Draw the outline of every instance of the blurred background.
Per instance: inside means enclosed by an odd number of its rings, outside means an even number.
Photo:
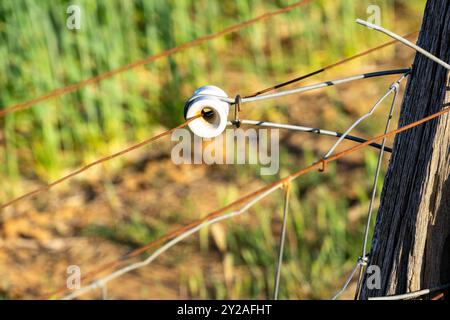
[[[0,118],[0,203],[5,202],[23,193],[54,180],[80,166],[182,122],[184,102],[196,88],[206,84],[218,85],[232,96],[238,93],[244,95],[317,69],[346,57],[389,41],[385,36],[357,25],[354,21],[357,17],[368,19],[368,5],[380,5],[382,25],[400,34],[419,30],[425,0],[316,0],[305,6],[196,47],[185,50],[77,91]],[[319,159],[334,142],[333,138],[281,131],[280,173],[274,176],[260,176],[258,165],[174,165],[170,160],[171,138],[95,168],[50,191],[6,209],[0,215],[0,299],[37,298],[66,284],[67,265],[79,265],[83,274],[170,231]],[[137,0],[57,1],[1,0],[0,5],[0,108],[40,96],[51,90],[94,76],[226,27],[287,5],[295,1],[217,0]],[[244,215],[203,230],[169,251],[151,265],[112,282],[108,287],[110,297],[117,299],[166,299],[170,298],[223,299],[263,299],[272,297],[283,204],[282,191],[278,191]],[[341,285],[360,253],[370,191],[377,158],[377,151],[367,149],[330,165],[326,173],[311,173],[294,181],[279,298],[288,299],[329,299]],[[342,131],[358,116],[366,112],[398,75],[353,83],[252,105],[246,112],[246,118],[296,124]],[[397,44],[302,82],[306,84],[382,69],[410,67],[414,52]],[[353,133],[367,138],[383,131],[388,101],[373,116]],[[68,30],[66,9],[72,3],[81,7],[81,30]],[[100,298],[95,292],[85,298]],[[344,297],[353,298],[352,290]]]

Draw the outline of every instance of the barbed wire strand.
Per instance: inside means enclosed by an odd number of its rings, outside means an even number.
[[[187,230],[178,236],[168,242],[144,260],[139,262],[134,263],[116,271],[92,283],[87,286],[76,291],[62,298],[64,300],[70,300],[78,297],[83,294],[105,285],[112,280],[121,276],[126,273],[148,265],[152,262],[159,256],[168,250],[176,244],[180,242],[189,236],[208,226],[216,223],[242,214],[255,204],[267,196],[280,187],[277,185],[260,194],[243,206],[243,207],[236,211],[221,215],[207,221],[202,222],[202,223]]]
[[[278,262],[275,275],[274,293],[273,300],[278,300],[279,292],[279,288],[281,272],[283,261],[283,257],[285,242],[287,225],[288,213],[289,203],[290,189],[290,184],[286,184],[284,187],[284,191],[285,195],[284,200],[283,216],[282,225],[278,255]]]
[[[29,198],[46,191],[84,172],[92,167],[96,166],[105,162],[126,154],[130,152],[145,146],[162,138],[170,134],[174,131],[178,129],[186,126],[192,121],[202,116],[203,115],[198,115],[187,120],[181,124],[171,129],[165,131],[157,135],[133,145],[111,155],[103,157],[92,162],[42,187],[37,188],[14,199],[5,203],[0,206],[0,211],[24,199]]]
[[[188,224],[172,231],[159,238],[154,240],[143,246],[134,250],[118,259],[106,264],[89,274],[92,277],[129,259],[138,256],[153,247],[170,240],[195,227],[203,223],[213,219],[219,216],[224,212],[245,203],[266,192],[275,190],[283,185],[288,183],[309,172],[319,169],[319,171],[325,167],[327,163],[335,161],[345,156],[360,150],[377,141],[393,136],[430,121],[450,112],[450,107],[446,107],[440,111],[404,126],[380,135],[373,137],[365,142],[344,150],[331,156],[327,159],[323,159],[297,171],[278,181],[257,190],[238,199],[222,208],[212,212],[203,217]],[[67,288],[60,288],[57,292],[48,296],[53,297],[61,292],[65,292]]]
[[[364,51],[357,54],[341,60],[317,70],[309,73],[276,85],[267,88],[253,93],[246,96],[243,98],[249,98],[258,96],[278,89],[311,77],[351,61],[370,54],[374,52],[398,43],[398,40],[392,40],[381,45]],[[419,31],[414,31],[403,36],[403,38],[409,39],[414,37],[418,35]]]
[[[272,128],[283,129],[302,132],[311,133],[327,136],[336,137],[340,137],[344,135],[342,133],[318,128],[314,128],[296,125],[276,123],[264,121],[256,120],[240,120],[241,124],[246,125],[253,126],[257,126]],[[356,136],[350,135],[345,135],[344,139],[360,143],[367,141],[367,140]],[[377,149],[381,149],[382,145],[373,142],[370,146]],[[392,148],[388,147],[384,147],[385,152],[392,153]],[[235,126],[231,121],[227,124],[230,126]]]
[[[80,89],[84,87],[112,77],[116,75],[144,65],[159,59],[168,57],[178,52],[189,48],[194,47],[217,38],[240,30],[256,23],[290,11],[308,4],[314,0],[302,0],[280,9],[265,13],[249,20],[236,24],[214,33],[212,33],[184,43],[162,52],[131,63],[118,68],[78,82],[49,92],[46,94],[36,98],[3,108],[0,111],[0,117],[25,109],[37,104]]]

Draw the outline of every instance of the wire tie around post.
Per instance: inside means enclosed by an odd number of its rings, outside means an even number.
[[[281,187],[281,189],[286,191],[286,192],[290,190],[290,186],[291,182],[290,180],[285,182],[284,182]]]
[[[397,81],[391,85],[390,89],[394,91],[395,92],[399,92],[400,87],[400,83]]]
[[[239,116],[239,112],[241,111],[242,98],[239,94],[237,95],[236,95],[234,104],[235,106],[235,116],[233,121],[232,122],[235,127],[238,128],[240,127],[241,123]]]

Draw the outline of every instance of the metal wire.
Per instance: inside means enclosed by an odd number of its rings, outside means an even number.
[[[282,228],[280,238],[280,242],[278,256],[278,262],[276,270],[275,278],[274,293],[274,300],[278,300],[279,291],[279,287],[281,272],[283,260],[283,255],[285,243],[286,231],[288,214],[289,202],[290,188],[289,184],[285,186],[285,193],[284,204],[283,217]]]
[[[76,298],[97,288],[104,286],[109,282],[131,271],[141,268],[150,264],[158,257],[175,245],[191,235],[208,226],[221,221],[227,219],[240,215],[246,211],[252,206],[280,187],[277,185],[260,194],[246,204],[240,209],[214,218],[204,222],[187,230],[180,235],[176,237],[157,250],[145,260],[129,265],[114,272],[100,279],[95,281],[87,286],[79,289],[61,299],[65,300],[70,300]]]
[[[14,199],[0,206],[0,211],[24,199],[31,197],[48,190],[61,183],[81,173],[94,166],[122,155],[136,149],[148,144],[172,132],[177,129],[185,126],[190,122],[201,116],[200,114],[196,117],[193,117],[182,124],[159,135],[139,143],[133,146],[109,156],[102,158],[87,165],[41,188],[36,189]],[[390,70],[363,74],[355,76],[339,79],[318,84],[280,92],[250,98],[242,99],[242,102],[249,102],[269,99],[291,94],[298,93],[325,87],[335,85],[366,78],[396,74],[401,73],[410,72],[410,69],[401,69],[399,70]],[[218,97],[229,103],[234,103],[235,100],[228,98]],[[348,132],[341,136],[335,146],[337,146],[348,134]],[[322,131],[318,134],[324,134],[333,135],[338,133],[334,133]],[[363,140],[354,137],[350,137],[349,140]],[[0,116],[2,114],[0,110]]]
[[[60,88],[53,90],[42,96],[7,107],[0,110],[0,117],[21,110],[26,109],[38,103],[43,102],[62,95],[68,93],[75,91],[84,87],[112,77],[116,75],[157,60],[163,58],[170,56],[180,51],[197,46],[211,40],[240,30],[251,25],[268,19],[306,5],[314,0],[303,0],[294,3],[283,8],[270,12],[265,13],[249,20],[236,24],[214,33],[212,33],[174,47],[162,52],[131,63],[114,70],[109,71],[94,77],[86,79],[76,83]]]
[[[344,135],[338,132],[316,128],[314,128],[303,126],[276,123],[264,121],[250,120],[240,120],[241,124],[254,126],[258,126],[272,128],[283,129],[302,132],[311,133],[327,136],[336,137],[340,137]],[[345,139],[360,143],[367,141],[367,140],[362,138],[350,135],[348,135],[343,138]],[[377,149],[381,149],[382,145],[375,143],[369,145]],[[385,147],[384,151],[391,153],[392,149],[388,147]],[[233,126],[232,121],[227,125]]]
[[[383,138],[382,143],[382,147],[379,154],[376,169],[368,212],[368,216],[365,230],[362,253],[361,257],[359,258],[354,271],[351,276],[352,278],[357,269],[359,269],[359,273],[355,295],[355,299],[359,298],[359,294],[362,287],[363,273],[367,264],[367,255],[366,250],[369,231],[374,202],[375,201],[377,185],[379,177],[386,142],[386,138]],[[324,159],[328,158],[342,141],[341,139],[362,121],[371,115],[382,101],[393,92],[394,94],[390,108],[384,133],[386,134],[389,130],[399,91],[401,81],[406,77],[406,74],[391,85],[387,93],[380,99],[377,102],[368,113],[356,120],[328,152],[324,157]],[[342,289],[336,297],[343,293],[346,289],[349,283],[345,283]],[[363,264],[359,261],[365,262]]]
[[[101,285],[102,295],[102,300],[108,300],[108,288],[106,283],[105,283]]]
[[[386,139],[385,137],[382,141],[382,147],[379,153],[373,185],[372,189],[370,202],[368,211],[367,220],[364,237],[364,241],[363,246],[362,255],[364,258],[367,254],[367,249],[368,237],[370,226],[373,209],[375,199],[377,191],[377,186],[381,169],[382,161],[385,149]],[[398,87],[396,87],[395,93],[393,98],[386,125],[384,133],[388,132],[390,127],[393,114],[396,104],[399,92]]]
[[[364,239],[362,253],[362,257],[367,257],[367,246],[370,227],[371,223],[374,204],[377,192],[377,187],[383,158],[387,139],[385,137],[382,141],[382,147],[379,153],[373,184],[369,206],[368,210],[366,226],[365,225]],[[399,92],[398,85],[396,88],[389,112],[387,119],[384,133],[388,133],[396,104]],[[355,295],[355,300],[359,299],[360,293],[362,288],[363,276],[365,269],[365,265],[361,264],[359,270],[358,283]]]
[[[140,142],[125,149],[108,156],[101,158],[82,167],[59,179],[44,186],[31,191],[20,196],[12,200],[0,205],[0,211],[20,201],[30,197],[34,196],[50,189],[76,176],[93,167],[110,160],[126,154],[132,151],[145,146],[160,139],[161,138],[170,134],[174,131],[178,129],[186,126],[192,121],[202,116],[198,115],[191,118],[179,125],[169,130],[167,130],[155,136]]]
[[[446,109],[440,112],[409,125],[390,132],[383,135],[367,141],[358,146],[346,150],[332,157],[324,159],[279,181],[280,182],[270,185],[268,189],[266,188],[261,189],[243,198],[224,208],[227,209],[232,206],[254,197],[258,197],[261,193],[266,194],[265,191],[271,193],[272,189],[279,188],[283,184],[288,182],[314,169],[323,168],[325,163],[336,160],[341,157],[349,153],[355,152],[361,148],[369,145],[380,139],[403,131],[427,121],[447,112],[449,111]],[[110,157],[102,158],[100,162],[98,161],[82,169],[85,170],[91,166],[123,154],[151,141],[163,136],[178,128],[186,125],[190,121],[194,120],[196,118],[192,118],[185,123],[177,127],[167,131],[162,134],[141,143],[111,156]],[[174,235],[181,234],[177,239],[182,240],[187,231],[185,231],[185,226],[168,235],[152,242],[152,244],[156,244],[167,239],[169,239]],[[216,221],[216,216],[224,210],[222,209],[208,215],[207,220],[203,219],[199,221],[203,223],[211,221]],[[150,246],[145,246],[145,249],[141,248],[126,256],[131,257],[137,254],[143,250],[147,250]],[[76,172],[57,181],[57,183],[61,182],[79,173],[77,170]],[[135,269],[133,268],[126,267],[118,271],[127,272]],[[33,195],[33,192],[12,201],[14,202],[20,200],[24,197]],[[194,227],[194,229],[200,225],[195,223],[189,225]],[[168,244],[172,243],[176,243],[175,239],[172,239]],[[123,273],[114,273],[111,275],[120,275]],[[344,290],[348,286],[348,282],[345,283]],[[50,187],[56,185],[53,182]],[[355,271],[353,271],[351,276],[353,277]],[[348,132],[343,134],[347,137]],[[405,75],[400,79],[404,79]],[[105,278],[109,280],[109,276]],[[1,207],[4,208],[5,204]],[[97,288],[97,285],[93,286]],[[162,249],[167,247],[164,246]],[[6,205],[13,204],[10,203]]]
[[[95,272],[91,272],[88,276],[92,277],[109,268],[115,267],[120,263],[125,261],[142,253],[157,245],[175,238],[184,232],[218,217],[226,211],[239,205],[245,204],[263,194],[269,194],[278,188],[309,172],[319,169],[326,163],[335,161],[349,154],[351,154],[366,147],[372,143],[408,130],[422,124],[430,121],[450,112],[450,106],[431,115],[387,133],[374,137],[363,143],[342,151],[325,160],[322,160],[297,171],[282,179],[269,185],[244,196],[224,207],[218,210],[212,212],[199,220],[194,221],[187,225],[176,229],[157,239],[109,263],[98,268]],[[48,296],[53,298],[59,293],[66,290],[66,287],[60,289],[55,293]],[[82,279],[87,279],[87,276]]]
[[[79,290],[65,297],[65,299],[72,299],[91,290],[103,285],[112,280],[126,273],[149,264],[157,257],[182,240],[205,226],[242,213],[255,203],[274,191],[284,184],[308,172],[317,167],[321,163],[315,163],[307,168],[291,175],[277,183],[271,185],[267,188],[262,189],[241,199],[234,203],[235,204],[249,198],[253,198],[239,210],[223,216],[216,217],[195,226],[189,229],[170,241],[145,260],[125,267],[103,278],[94,282],[86,287]],[[373,139],[384,139],[389,135],[399,133],[424,122],[429,121],[441,114],[448,112],[450,108],[446,108],[440,112],[411,124],[390,132],[384,134]],[[343,287],[333,298],[333,300],[338,298],[347,288],[357,270],[360,265],[365,264],[365,258],[360,258],[353,269]],[[327,160],[332,162],[342,156],[360,149],[360,145],[346,150]],[[285,221],[287,206],[285,202],[285,213],[283,225],[283,229],[285,229]],[[274,296],[276,299],[278,295],[278,287],[276,284],[276,290]],[[366,146],[370,144],[370,140],[362,144]],[[280,255],[282,255],[282,250],[284,246],[280,246]],[[277,270],[277,278],[279,279],[279,269]],[[282,267],[281,266],[280,260],[278,269]],[[232,204],[224,208],[229,208]]]
[[[401,300],[412,299],[416,298],[438,291],[444,290],[450,288],[450,283],[447,284],[429,289],[425,289],[408,293],[398,295],[394,295],[379,297],[370,297],[367,299],[372,300]]]
[[[328,162],[336,160],[345,155],[356,151],[365,146],[373,146],[381,150],[379,155],[369,209],[363,247],[363,257],[366,257],[367,238],[370,224],[377,183],[384,151],[390,151],[385,147],[386,137],[409,129],[415,126],[435,118],[450,111],[446,109],[431,116],[415,122],[413,126],[409,125],[390,132],[388,130],[398,92],[398,86],[411,69],[391,70],[365,74],[279,92],[272,94],[263,94],[288,85],[319,73],[350,60],[373,51],[370,50],[360,54],[306,75],[258,92],[242,99],[242,102],[254,102],[317,89],[372,77],[404,73],[403,77],[396,82],[397,86],[392,85],[390,89],[375,105],[368,113],[360,118],[343,134],[332,131],[264,122],[255,123],[249,120],[247,124],[276,127],[339,137],[339,139],[321,161],[295,173],[280,181],[288,182]],[[271,12],[220,31],[192,41],[168,50],[162,53],[127,65],[120,68],[51,92],[46,95],[0,110],[0,117],[75,90],[163,57],[166,57],[179,51],[202,43],[224,34],[230,33],[257,22],[291,10],[311,2],[313,0],[304,0],[282,9]],[[243,198],[249,200],[241,209],[206,220],[183,232],[168,242],[143,261],[129,265],[110,274],[71,294],[67,295],[64,299],[73,299],[96,288],[102,288],[102,299],[108,299],[107,283],[112,280],[126,273],[148,265],[173,246],[204,227],[241,214],[247,210],[253,205],[279,188],[284,184],[275,183],[265,188],[261,189],[251,195]],[[350,131],[366,118],[371,115],[382,101],[393,92],[395,93],[384,135],[368,140],[348,135]],[[33,196],[49,189],[83,172],[93,166],[117,157],[148,144],[186,125],[200,116],[199,115],[176,127],[110,156],[102,158],[74,172],[43,187],[32,191],[7,203],[0,206],[3,209],[23,199]],[[275,280],[274,299],[278,299],[279,285],[284,247],[289,199],[289,191],[287,187],[285,194],[283,221]],[[381,27],[359,20],[358,23],[368,26],[380,31],[409,46],[450,70],[450,65],[401,37]],[[395,300],[412,298],[450,287],[447,285],[432,289],[427,289],[407,294],[386,297],[368,298],[374,300]],[[353,140],[362,144],[346,150],[330,158],[334,150],[344,139]],[[358,266],[364,267],[364,260],[359,259],[341,290],[334,296],[333,300],[340,296],[346,289],[353,278]],[[370,141],[376,141],[383,136],[383,141],[381,146]],[[394,43],[394,41],[373,49],[376,50]],[[235,100],[227,99],[231,105]],[[244,125],[246,120],[241,120]],[[243,199],[239,199],[235,204]]]
[[[391,85],[389,89],[375,104],[370,110],[370,111],[359,118],[354,122],[352,124],[344,133],[325,155],[323,158],[326,159],[330,157],[330,156],[341,142],[344,140],[345,136],[349,134],[354,128],[367,118],[371,116],[381,103],[392,93],[397,91],[400,84],[403,79],[405,79],[409,72],[408,72],[404,74],[403,74],[401,78]]]
[[[331,300],[335,300],[341,296],[345,291],[353,278],[355,273],[357,269],[360,264],[361,263],[357,262],[350,273],[345,282],[343,286],[331,299]]]
[[[329,81],[319,83],[311,85],[300,87],[288,90],[281,91],[274,93],[255,96],[241,99],[241,103],[247,103],[267,100],[281,97],[294,94],[302,93],[323,88],[331,86],[338,85],[355,81],[369,78],[408,73],[412,70],[410,69],[404,69],[388,70],[368,73],[360,74],[352,76]],[[199,94],[192,97],[189,101],[196,98],[201,97],[211,97],[219,99],[232,105],[235,103],[235,99],[233,98],[207,94]]]
[[[251,102],[274,98],[286,95],[303,92],[329,86],[336,85],[366,78],[403,73],[409,73],[411,69],[404,69],[400,70],[390,70],[370,73],[339,79],[310,86],[302,87],[290,90],[279,92],[272,94],[259,95],[260,92],[253,96],[242,99],[242,102]],[[283,220],[283,227],[280,245],[279,260],[276,275],[274,299],[277,299],[278,295],[280,272],[282,264],[282,257],[284,245],[284,241],[288,200],[288,195],[286,195],[285,210]],[[326,130],[315,129],[314,133],[336,136],[340,138],[333,149],[333,150],[330,150],[330,155],[338,144],[345,139],[353,140],[361,143],[368,142],[360,138],[351,136],[347,133],[351,132],[352,126],[348,131],[343,134]],[[109,157],[105,158],[98,162],[89,165],[59,180],[58,180],[44,188],[41,190],[47,190],[51,187],[62,182],[67,179],[87,169],[91,166],[102,162],[119,155],[124,154],[121,152]],[[39,189],[29,193],[10,202],[5,205],[1,206],[2,209],[7,206],[26,197],[31,196],[40,192]],[[169,241],[168,245],[178,239],[182,240],[183,236],[196,228],[201,228],[197,226],[181,235],[179,237]],[[279,88],[288,84],[301,80],[298,78],[281,84],[274,87],[273,89]],[[102,291],[103,297],[107,294],[105,282],[101,282]],[[281,126],[283,125],[259,122],[258,124],[254,123],[252,125],[264,125]],[[370,115],[388,94],[385,95],[373,108],[370,113]],[[376,144],[377,147],[380,148],[383,154],[385,146],[385,138],[382,146]],[[305,127],[295,126],[298,131],[304,131]],[[321,164],[323,169],[326,162],[323,160],[320,162],[313,165]],[[214,223],[218,218],[214,218],[204,223]],[[350,58],[335,64],[333,66],[343,63],[352,59]],[[319,73],[325,70],[325,67],[321,70],[313,73],[311,75]],[[226,101],[231,104],[235,101],[231,99],[227,99]],[[174,128],[166,132],[169,133],[179,127]],[[139,146],[134,146],[130,149],[135,149],[141,145],[140,143]],[[126,267],[120,270],[128,270]],[[346,282],[345,288],[349,285]],[[180,127],[185,125],[188,123],[184,123]],[[352,273],[352,278],[356,268]],[[359,120],[362,121],[365,117]],[[161,249],[166,247],[164,245]]]
[[[241,102],[246,103],[260,101],[276,98],[288,95],[301,93],[314,90],[331,86],[338,85],[354,81],[376,77],[408,73],[412,69],[398,69],[396,70],[388,70],[361,74],[320,83],[292,89],[288,90],[281,91],[274,93],[270,94],[266,94],[253,97],[243,98]],[[232,99],[222,99],[225,101],[231,103],[233,102]]]
[[[383,33],[399,41],[405,45],[415,50],[428,58],[433,61],[439,64],[448,70],[450,70],[450,65],[422,48],[416,45],[404,38],[398,35],[393,32],[382,27],[368,22],[360,19],[355,20],[357,23],[369,28]]]

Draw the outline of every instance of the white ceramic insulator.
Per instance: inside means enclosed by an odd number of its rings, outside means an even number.
[[[191,131],[196,135],[203,138],[213,138],[218,136],[226,129],[229,110],[229,104],[226,102],[220,99],[220,97],[227,98],[227,94],[221,89],[215,86],[207,85],[209,86],[204,86],[196,90],[185,106],[185,118],[188,119],[210,110],[211,117],[201,117],[189,123],[188,125]]]

